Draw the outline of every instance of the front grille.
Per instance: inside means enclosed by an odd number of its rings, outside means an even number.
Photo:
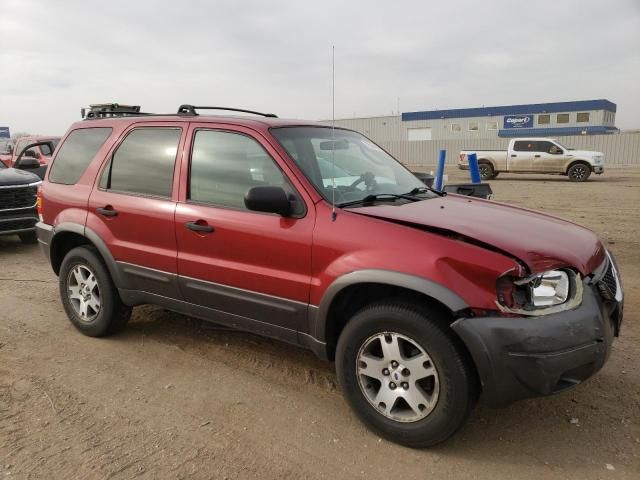
[[[37,186],[19,186],[14,188],[0,188],[0,211],[7,210],[31,207],[36,203],[37,195]]]
[[[617,282],[615,277],[615,273],[612,261],[609,259],[607,259],[607,265],[606,270],[604,274],[598,283],[598,287],[603,297],[607,300],[614,301],[616,296],[618,287]]]
[[[0,221],[0,232],[4,232],[34,228],[38,218],[21,218],[19,219],[4,221]]]

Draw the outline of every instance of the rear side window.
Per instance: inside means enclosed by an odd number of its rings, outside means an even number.
[[[174,170],[178,146],[181,134],[181,130],[177,128],[140,128],[131,131],[117,149],[101,178],[100,187],[106,189],[121,192],[163,197],[171,197]]]
[[[88,128],[76,130],[70,133],[61,147],[51,168],[49,178],[49,182],[71,185],[75,184],[80,178],[93,158],[112,132],[112,128]]]
[[[534,142],[530,141],[516,141],[514,144],[514,151],[533,151],[535,147]]]

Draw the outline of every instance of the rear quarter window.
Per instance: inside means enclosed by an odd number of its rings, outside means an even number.
[[[101,127],[99,128],[93,128],[79,129],[70,133],[61,147],[51,167],[51,171],[49,177],[49,182],[70,185],[75,184],[79,180],[91,161],[111,134],[112,128]]]

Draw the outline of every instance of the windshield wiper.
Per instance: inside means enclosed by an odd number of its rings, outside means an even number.
[[[397,199],[405,199],[414,202],[424,200],[424,199],[415,197],[408,194],[379,193],[381,194],[370,194],[359,200],[344,202],[337,204],[338,207],[345,207],[362,204],[367,204],[382,200],[389,200],[393,201]]]
[[[447,194],[446,192],[437,190],[430,187],[425,186],[423,187],[417,187],[406,194],[409,195],[414,195],[422,193],[431,192],[435,193],[440,196],[446,196]]]

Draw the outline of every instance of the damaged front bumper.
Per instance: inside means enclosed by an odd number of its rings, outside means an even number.
[[[490,405],[501,406],[520,399],[556,393],[580,383],[600,370],[609,357],[614,336],[618,336],[623,314],[623,302],[621,284],[619,294],[606,292],[606,275],[602,277],[587,278],[582,281],[584,289],[582,303],[576,309],[537,317],[473,317],[459,319],[451,326],[468,348],[477,368],[483,388],[484,400]]]

